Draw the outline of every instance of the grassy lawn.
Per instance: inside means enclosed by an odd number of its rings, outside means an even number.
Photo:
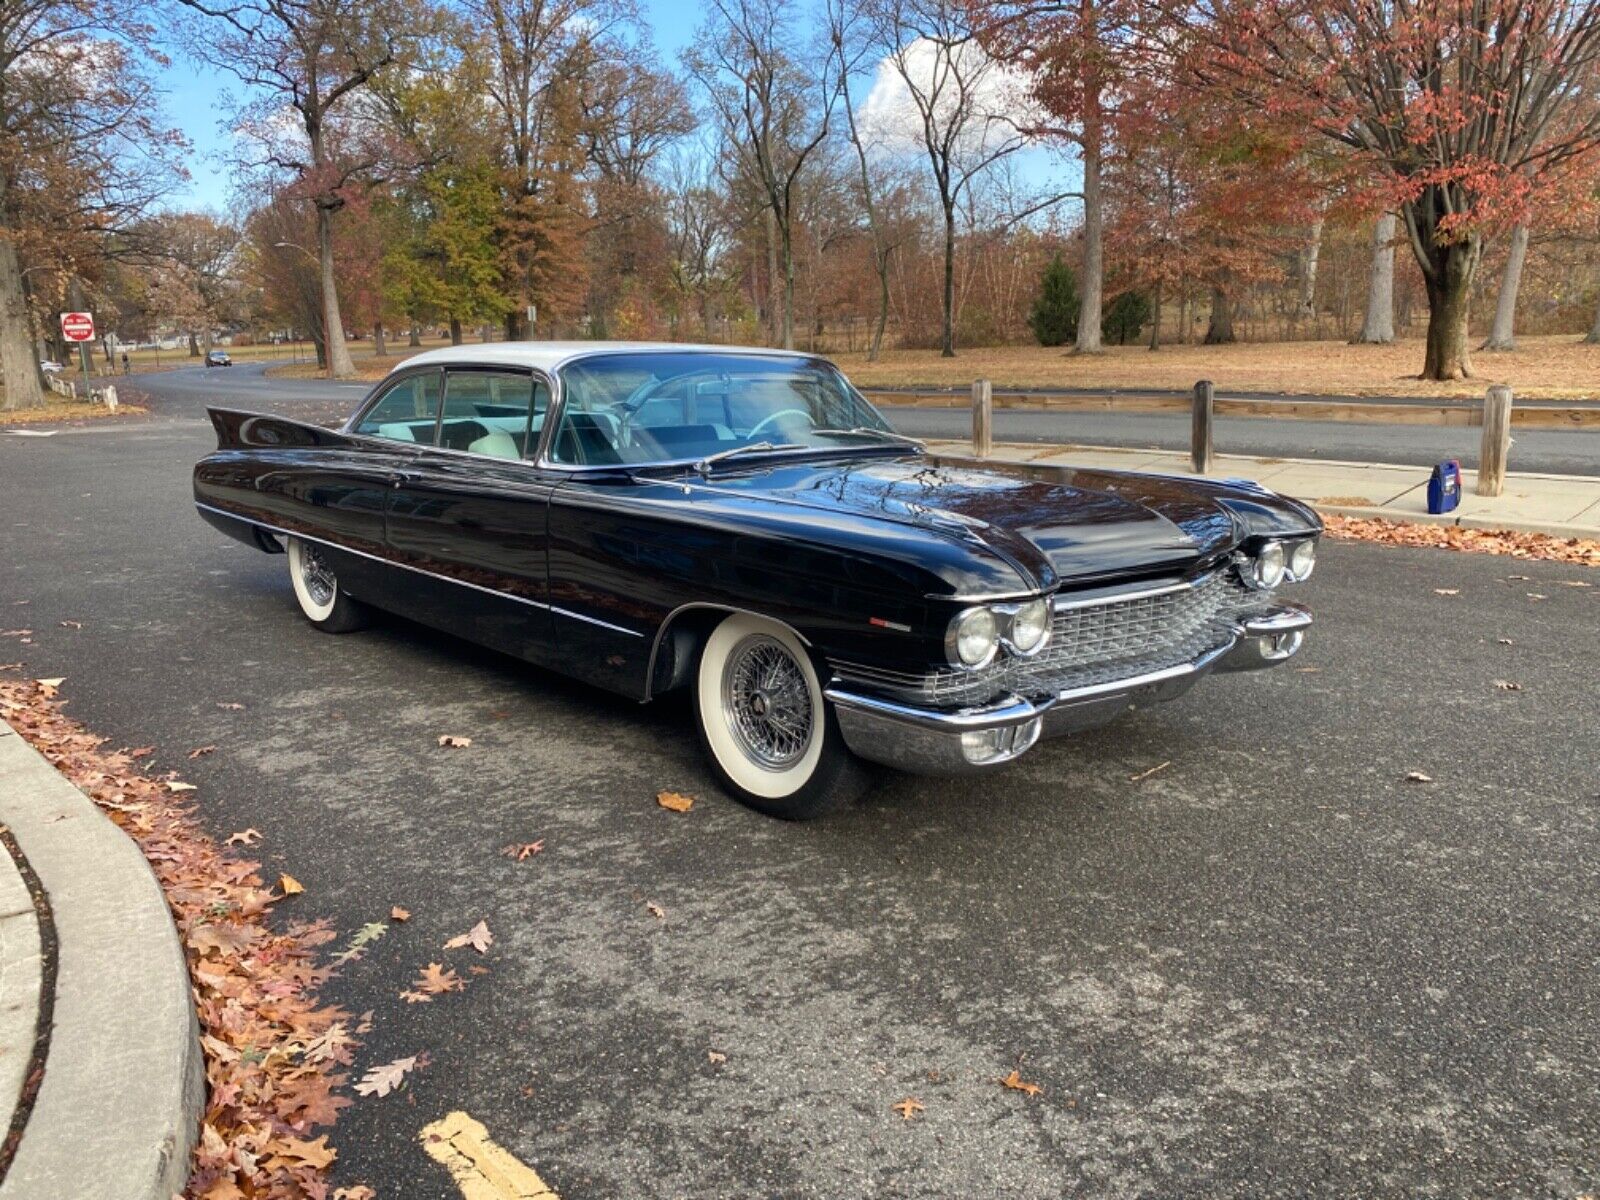
[[[1570,336],[1523,338],[1517,351],[1474,354],[1475,379],[1445,383],[1424,383],[1416,378],[1425,351],[1420,339],[1385,346],[1353,346],[1342,342],[1246,343],[1224,346],[1173,345],[1152,354],[1142,346],[1109,347],[1103,355],[1079,357],[1060,349],[1034,346],[971,348],[948,360],[929,350],[889,350],[878,363],[867,363],[864,353],[830,355],[860,387],[967,387],[976,378],[989,378],[997,388],[1059,387],[1130,390],[1189,390],[1198,379],[1210,378],[1221,391],[1369,396],[1413,396],[1452,399],[1479,398],[1491,383],[1507,383],[1524,399],[1589,399],[1600,395],[1600,346],[1585,345]],[[359,343],[353,349],[359,378],[375,381],[416,351],[399,347],[380,360]],[[269,375],[312,379],[321,375],[314,362],[273,366]],[[447,343],[428,340],[424,349]]]
[[[42,407],[10,411],[3,409],[4,393],[0,388],[0,426],[55,422],[94,420],[115,420],[145,414],[147,410],[141,406],[122,402],[113,414],[103,405],[91,405],[81,400],[71,402],[51,394],[48,404]]]
[[[917,386],[966,387],[976,378],[989,378],[997,388],[1047,387],[1184,390],[1209,377],[1220,391],[1302,394],[1422,396],[1440,398],[1479,398],[1490,384],[1506,383],[1523,399],[1586,399],[1600,396],[1600,346],[1583,345],[1576,336],[1522,338],[1516,351],[1473,355],[1477,378],[1449,383],[1424,383],[1416,378],[1425,354],[1420,339],[1387,346],[1353,346],[1342,342],[1244,343],[1225,346],[1168,346],[1153,354],[1143,347],[1110,347],[1104,355],[1083,357],[1041,347],[973,348],[943,360],[936,351],[886,351],[880,363],[867,363],[864,353],[831,356],[854,382],[863,387]]]

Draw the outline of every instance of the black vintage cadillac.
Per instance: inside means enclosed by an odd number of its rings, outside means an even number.
[[[198,512],[217,529],[269,553],[286,552],[292,588],[308,620],[331,633],[356,629],[376,606],[642,701],[687,688],[710,765],[725,789],[759,811],[791,819],[817,816],[860,788],[861,759],[932,774],[987,770],[1017,758],[1042,738],[1100,724],[1135,703],[1176,697],[1207,672],[1257,669],[1285,661],[1301,647],[1311,615],[1276,592],[1311,575],[1321,524],[1311,509],[1252,484],[1093,470],[1032,471],[936,457],[900,434],[825,360],[795,353],[678,345],[522,343],[451,349],[414,356],[388,376],[339,430],[245,412],[211,409],[219,447],[194,468]]]

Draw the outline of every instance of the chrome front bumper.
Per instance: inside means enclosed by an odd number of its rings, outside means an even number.
[[[1176,699],[1207,673],[1260,670],[1286,661],[1301,649],[1313,616],[1301,605],[1283,604],[1248,615],[1233,625],[1231,639],[1191,661],[1139,676],[1077,688],[1042,697],[1008,696],[988,705],[950,710],[918,707],[856,691],[835,680],[824,692],[833,704],[846,745],[858,756],[905,771],[929,774],[956,774],[978,771],[1013,761],[1042,738],[1058,736],[1105,724],[1132,706]]]

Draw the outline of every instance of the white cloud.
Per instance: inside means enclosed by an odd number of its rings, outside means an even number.
[[[1018,136],[1015,129],[1039,122],[1038,108],[1031,99],[1025,73],[991,59],[975,40],[948,46],[922,36],[906,45],[897,56],[886,56],[878,63],[873,83],[857,114],[863,139],[884,154],[897,155],[924,151],[922,109],[930,105],[937,125],[942,129],[956,110],[964,90],[970,93],[968,104],[971,112],[960,148],[963,154],[978,156]]]

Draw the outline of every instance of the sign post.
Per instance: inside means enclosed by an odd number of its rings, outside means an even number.
[[[60,326],[64,339],[79,345],[79,355],[85,383],[85,402],[90,401],[91,395],[88,356],[82,344],[92,341],[95,335],[95,328],[92,314],[87,312],[62,312],[60,316]]]

